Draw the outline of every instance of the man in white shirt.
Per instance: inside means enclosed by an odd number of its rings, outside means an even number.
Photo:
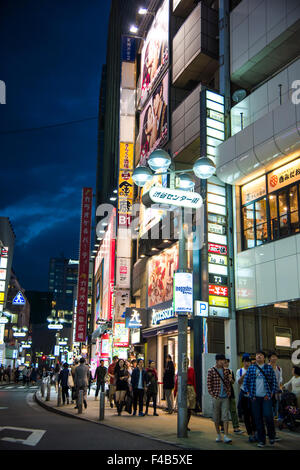
[[[251,405],[249,397],[245,393],[243,386],[243,382],[248,369],[251,364],[250,354],[245,353],[242,358],[243,367],[237,370],[236,375],[236,382],[240,387],[240,391],[238,405],[238,409],[244,417],[244,422],[249,438],[249,442],[256,442],[255,435],[255,424],[253,416],[251,410]]]

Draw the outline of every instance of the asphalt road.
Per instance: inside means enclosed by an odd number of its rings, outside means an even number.
[[[11,384],[9,389],[0,385],[0,450],[109,450],[176,450],[176,447],[143,437],[130,434],[104,426],[67,417],[46,410],[38,405],[34,399],[34,393],[37,388],[24,388]]]

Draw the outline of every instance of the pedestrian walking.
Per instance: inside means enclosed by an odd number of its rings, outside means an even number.
[[[265,360],[266,354],[262,351],[258,351],[256,354],[256,363],[250,366],[247,371],[243,384],[245,392],[248,393],[251,401],[252,410],[255,422],[258,443],[258,447],[264,447],[266,443],[266,433],[264,419],[266,420],[267,432],[269,439],[270,445],[274,445],[275,441],[275,429],[272,404],[272,398],[278,389],[276,376],[272,366],[265,364]]]
[[[124,360],[120,358],[116,365],[114,371],[115,378],[116,388],[115,396],[118,415],[121,415],[122,410],[124,403],[126,394],[128,390],[128,384],[129,374]]]
[[[20,372],[19,369],[19,367],[17,367],[15,371],[14,377],[14,381],[17,385],[18,384]]]
[[[0,380],[1,384],[4,378],[4,369],[2,365],[0,367]]]
[[[30,381],[32,385],[35,385],[37,381],[37,369],[33,367],[31,370]]]
[[[75,368],[75,378],[74,382],[76,390],[77,403],[74,409],[78,409],[79,401],[78,403],[79,397],[79,391],[82,390],[83,392],[83,403],[85,408],[87,408],[87,391],[89,380],[89,373],[90,373],[89,369],[87,365],[85,365],[85,359],[82,357],[79,362],[79,366]]]
[[[56,365],[54,369],[53,378],[52,376],[53,384],[55,385],[56,393],[58,390],[58,378],[61,368],[59,364],[60,363],[56,363]]]
[[[6,375],[8,383],[12,382],[11,381],[11,375],[12,371],[11,370],[11,366],[9,365],[6,370]]]
[[[146,370],[147,376],[147,385],[146,383],[147,391],[146,406],[145,415],[148,415],[148,410],[151,399],[152,399],[153,405],[153,416],[159,416],[157,412],[156,411],[157,405],[158,383],[158,376],[157,371],[155,368],[155,362],[151,360],[149,360],[149,366]]]
[[[109,365],[108,370],[108,374],[110,379],[109,382],[109,399],[110,407],[113,408],[113,401],[115,397],[116,387],[114,371],[116,365],[118,361],[118,356],[113,356],[112,363]]]
[[[100,364],[97,368],[95,372],[94,380],[96,381],[96,386],[95,399],[96,401],[101,387],[101,392],[105,392],[105,380],[107,372],[107,368],[104,365],[104,360],[100,360]]]
[[[274,418],[278,416],[279,399],[280,399],[281,388],[283,383],[283,379],[282,370],[280,366],[278,364],[278,356],[276,352],[270,352],[268,356],[269,365],[272,367],[275,373],[277,381],[277,391],[273,396],[272,401]]]
[[[72,387],[71,394],[71,404],[74,404],[74,400],[75,402],[77,398],[76,395],[75,378],[75,371],[78,366],[79,366],[79,362],[78,359],[75,359],[72,366],[71,367],[71,373],[73,380],[74,386]]]
[[[256,441],[255,432],[255,423],[254,418],[252,412],[251,402],[249,397],[245,392],[243,383],[248,369],[250,367],[251,363],[250,355],[245,353],[242,357],[243,367],[236,371],[236,382],[240,387],[239,397],[238,404],[238,409],[243,417],[245,425],[249,440],[252,443]]]
[[[164,371],[163,380],[163,386],[166,398],[167,404],[167,412],[172,415],[174,406],[173,401],[173,391],[175,384],[175,370],[174,363],[173,363],[171,355],[168,354],[166,362],[166,366]]]
[[[286,383],[283,386],[284,389],[295,394],[297,401],[298,408],[300,408],[300,367],[296,366],[295,365],[292,369],[292,378]]]
[[[230,410],[231,419],[235,435],[236,434],[243,434],[243,431],[240,429],[236,403],[234,390],[233,385],[235,382],[235,377],[233,371],[229,368],[230,360],[226,358],[224,366],[224,368],[230,370],[231,394],[229,398]],[[223,428],[223,423],[221,423],[221,427]]]
[[[143,409],[143,404],[144,394],[146,386],[147,380],[147,376],[146,372],[144,368],[144,361],[140,358],[137,363],[137,367],[133,370],[131,378],[131,383],[133,390],[133,416],[137,415],[136,414],[137,408],[137,401],[139,404],[139,416],[144,416]]]
[[[93,380],[92,372],[91,369],[91,365],[89,364],[87,364],[87,366],[89,369],[89,374],[88,389],[88,395],[90,395],[90,391]]]
[[[229,369],[225,369],[225,361],[226,359],[224,354],[217,354],[215,357],[216,365],[208,370],[207,381],[207,385],[208,391],[212,398],[213,418],[217,435],[216,442],[222,442],[222,438],[220,432],[220,422],[223,421],[224,429],[224,443],[231,443],[232,441],[228,434],[230,415],[230,407],[229,398],[231,394],[231,375]]]
[[[62,389],[62,398],[63,404],[64,406],[67,399],[67,404],[69,404],[69,395],[68,391],[69,391],[68,381],[69,375],[69,371],[68,364],[66,363],[64,363],[63,367],[60,372],[58,376],[58,385],[61,385]]]
[[[187,373],[187,430],[190,431],[190,429],[188,426],[192,413],[192,412],[196,407],[196,385],[195,372],[193,367],[189,367],[189,360],[187,357],[187,364],[188,368]],[[175,380],[174,395],[175,399],[176,398],[178,390],[178,373]]]

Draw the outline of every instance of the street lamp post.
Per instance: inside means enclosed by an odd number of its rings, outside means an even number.
[[[185,173],[193,172],[199,179],[207,179],[211,177],[215,171],[215,165],[208,157],[201,157],[196,161],[191,169],[181,170],[168,170],[172,162],[170,155],[162,149],[156,149],[150,156],[147,162],[151,170],[148,167],[138,167],[134,170],[132,178],[136,185],[142,187],[149,181],[151,181],[154,175],[167,174],[174,178],[176,173],[179,177],[179,188],[189,190],[193,188],[194,183]],[[177,437],[187,437],[187,338],[188,316],[187,312],[180,312],[178,315],[178,402]],[[181,213],[179,244],[179,271],[187,271],[187,255],[185,243],[184,224],[184,210],[182,206]],[[171,205],[175,205],[172,201]]]

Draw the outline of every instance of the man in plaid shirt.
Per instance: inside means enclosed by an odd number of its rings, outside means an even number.
[[[226,357],[222,354],[216,354],[216,365],[208,370],[207,383],[208,391],[212,398],[213,414],[213,421],[214,421],[217,434],[216,442],[222,442],[220,431],[220,421],[222,420],[224,424],[224,442],[229,443],[233,441],[228,435],[228,429],[230,417],[230,407],[229,398],[231,394],[231,381],[232,377],[229,369],[224,368]]]
[[[256,363],[249,367],[245,376],[243,384],[244,391],[249,397],[251,401],[251,405],[257,431],[258,447],[264,447],[266,443],[266,434],[264,422],[264,418],[265,418],[270,445],[274,445],[276,436],[275,433],[275,428],[273,415],[272,400],[273,395],[277,392],[278,388],[276,376],[273,369],[269,364],[265,364],[265,353],[259,350],[256,354]]]

